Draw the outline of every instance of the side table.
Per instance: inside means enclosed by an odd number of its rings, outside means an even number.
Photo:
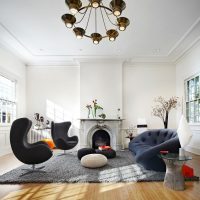
[[[185,162],[192,159],[193,158],[189,156],[185,156],[181,157],[177,154],[169,153],[165,155],[161,154],[160,155],[160,156],[164,161],[166,165],[166,172],[165,176],[164,183],[165,186],[170,188],[174,190],[183,190],[185,189],[185,185],[184,178],[182,174],[182,167]]]

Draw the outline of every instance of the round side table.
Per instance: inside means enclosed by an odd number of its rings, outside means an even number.
[[[185,156],[181,157],[177,154],[169,153],[165,155],[160,154],[160,156],[164,161],[166,165],[166,172],[165,176],[164,183],[165,186],[170,188],[174,190],[183,190],[185,189],[185,185],[184,178],[182,174],[182,167],[185,162],[192,159],[193,158],[189,156]]]

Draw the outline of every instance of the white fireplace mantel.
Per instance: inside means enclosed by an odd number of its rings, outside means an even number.
[[[83,118],[79,119],[81,123],[80,130],[80,148],[91,147],[92,147],[92,137],[94,133],[98,130],[105,130],[109,134],[111,142],[111,147],[116,150],[118,150],[122,149],[122,125],[123,119],[92,119]]]

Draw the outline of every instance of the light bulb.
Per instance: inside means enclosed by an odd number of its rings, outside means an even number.
[[[121,14],[122,13],[118,10],[115,10],[114,13],[115,16],[120,16]]]
[[[124,26],[120,26],[119,29],[120,31],[124,31],[125,29],[125,27]]]
[[[96,40],[93,41],[94,44],[98,44],[99,42]]]
[[[74,16],[78,11],[76,8],[71,8],[70,11]]]
[[[66,23],[66,27],[68,28],[72,28],[73,25],[70,23]]]
[[[80,35],[75,36],[78,38],[76,39],[82,39],[84,37]]]
[[[109,39],[110,41],[114,41],[116,39],[114,37],[110,37]]]
[[[93,2],[92,5],[92,7],[97,8],[99,7],[99,3],[97,2]]]

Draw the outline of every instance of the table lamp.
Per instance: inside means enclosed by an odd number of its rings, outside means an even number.
[[[183,157],[184,155],[185,157],[185,148],[189,143],[192,137],[192,133],[190,129],[186,119],[185,118],[183,114],[181,117],[177,131],[181,147],[180,149],[179,147],[179,156]]]

